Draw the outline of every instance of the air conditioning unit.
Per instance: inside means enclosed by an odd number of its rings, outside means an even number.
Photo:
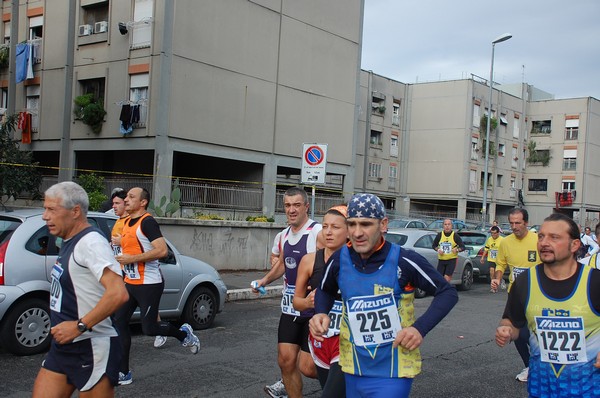
[[[96,22],[94,26],[94,34],[107,32],[108,28],[108,22],[106,21],[99,21],[101,22]]]
[[[88,24],[84,24],[86,25],[80,25],[79,28],[79,36],[85,36],[90,35],[93,33],[93,29],[92,25]]]

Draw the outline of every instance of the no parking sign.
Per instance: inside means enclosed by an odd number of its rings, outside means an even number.
[[[317,183],[321,184],[325,184],[326,168],[326,164],[327,144],[305,144],[303,146],[302,166],[301,175],[301,182],[304,184],[313,184]]]

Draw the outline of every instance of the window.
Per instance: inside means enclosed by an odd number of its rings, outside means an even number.
[[[94,27],[96,22],[108,21],[109,9],[109,0],[101,0],[103,1],[89,2],[88,1],[88,5],[82,7],[81,17],[80,21],[80,25],[90,25]]]
[[[565,140],[577,140],[578,138],[579,119],[567,119],[565,125]]]
[[[506,117],[507,117],[506,113],[501,113],[500,120],[500,124],[502,125],[506,125],[504,126],[508,125],[508,122]]]
[[[37,16],[33,17],[29,17],[29,40],[33,40],[42,38],[43,36],[43,16]]]
[[[371,129],[370,138],[370,144],[376,146],[382,146],[382,133],[378,131],[372,130]]]
[[[152,30],[153,6],[154,0],[135,0],[134,9],[134,22],[131,47],[132,49],[139,48],[150,47],[152,36]]]
[[[394,100],[393,107],[392,121],[392,125],[399,126],[400,110],[400,103],[395,101],[397,101],[398,100]]]
[[[516,168],[518,167],[518,147],[512,147],[511,156],[511,167]]]
[[[398,136],[394,135],[391,136],[390,145],[390,156],[392,156],[397,157],[399,152],[398,147]]]
[[[575,190],[575,180],[563,180],[562,183],[562,191],[570,191]]]
[[[518,140],[520,133],[520,119],[515,116],[515,119],[513,119],[513,138],[517,138]]]
[[[145,127],[147,120],[147,107],[149,79],[149,73],[131,75],[130,80],[130,94],[129,99],[132,104],[139,106],[139,122],[134,125],[134,127]]]
[[[510,182],[510,192],[509,194],[510,198],[515,198],[516,196],[516,177],[511,177]]]
[[[373,163],[369,163],[369,172],[368,176],[371,178],[381,178],[381,164]]]
[[[6,44],[10,44],[11,30],[10,20],[4,22],[4,39],[3,43]]]
[[[476,176],[477,172],[476,170],[470,170],[469,177],[469,192],[473,193],[476,192],[477,182]]]
[[[40,89],[40,85],[31,85],[26,87],[26,107],[28,111],[32,115],[31,124],[31,128],[32,132],[37,132],[39,127],[39,109]]]
[[[577,149],[565,149],[563,152],[563,170],[576,170],[577,153]]]
[[[93,94],[95,99],[101,100],[104,104],[105,90],[105,78],[98,78],[94,79],[81,80],[79,81],[81,89],[81,95],[88,94]]]
[[[471,146],[471,160],[478,160],[478,150],[479,152],[478,144],[478,140],[480,140],[476,137],[472,137]]]
[[[483,190],[484,184],[484,180],[485,176],[484,172],[481,172],[480,175],[480,190]],[[491,173],[488,173],[488,178],[487,185],[488,183],[488,188],[492,187],[493,184],[492,175]]]
[[[397,181],[398,177],[398,169],[396,165],[394,164],[390,164],[389,169],[388,187],[391,188],[395,188],[396,186]]]
[[[547,179],[529,179],[528,182],[528,191],[533,192],[546,192],[547,190]]]
[[[503,175],[498,174],[497,177],[497,185],[498,187],[502,187],[503,185]]]
[[[8,88],[2,88],[1,91],[0,108],[1,108],[5,111],[7,107],[8,103]]]
[[[531,134],[551,134],[551,121],[549,120],[545,120],[541,121],[533,121],[532,124],[532,129]]]
[[[42,57],[41,50],[42,50],[43,24],[43,16],[29,17],[29,42],[33,47],[32,51],[33,57],[33,63],[41,63]]]
[[[480,105],[479,103],[475,103],[473,109],[473,127],[475,127],[479,128],[480,126]]]
[[[505,156],[505,144],[499,144],[498,147],[498,156]]]

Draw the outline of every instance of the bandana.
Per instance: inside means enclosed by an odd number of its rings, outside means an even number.
[[[386,216],[385,207],[380,198],[375,195],[367,193],[360,193],[354,195],[348,204],[347,214],[348,212],[348,218],[365,218],[384,219]]]

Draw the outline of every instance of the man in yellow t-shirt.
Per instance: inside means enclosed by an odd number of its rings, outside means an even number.
[[[480,264],[485,264],[487,259],[487,264],[489,268],[490,282],[495,276],[495,272],[497,255],[500,244],[503,238],[500,234],[500,228],[497,226],[492,226],[490,229],[491,236],[488,237],[485,243],[484,250],[483,254],[480,260]],[[492,292],[497,292],[497,289],[492,289]]]
[[[540,258],[537,248],[538,239],[537,234],[528,230],[528,211],[522,208],[514,208],[509,212],[508,219],[513,233],[505,238],[502,242],[499,248],[496,264],[495,277],[491,283],[491,289],[497,289],[501,282],[505,270],[508,265],[510,271],[508,291],[510,292],[513,283],[518,276],[526,270],[535,266],[540,262]],[[527,327],[520,328],[519,338],[515,340],[515,345],[524,363],[525,367],[515,378],[522,382],[526,382],[528,377],[529,365],[529,331]]]

